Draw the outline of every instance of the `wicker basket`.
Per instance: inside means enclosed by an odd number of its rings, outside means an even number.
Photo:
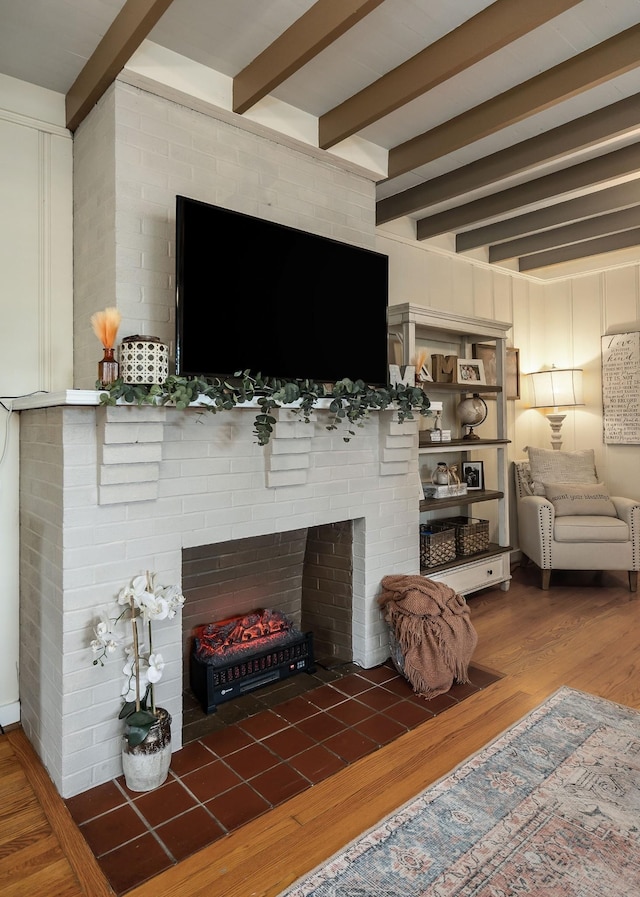
[[[388,628],[389,634],[389,646],[391,659],[397,671],[403,676],[405,675],[404,656],[393,627],[389,624]]]
[[[460,516],[445,519],[441,521],[454,528],[456,549],[457,556],[466,556],[485,551],[489,548],[489,521],[471,517]]]
[[[456,556],[455,530],[451,525],[447,525],[441,522],[434,522],[420,526],[420,568],[431,568],[455,560]]]

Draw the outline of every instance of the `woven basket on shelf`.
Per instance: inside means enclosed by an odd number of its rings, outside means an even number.
[[[451,526],[440,522],[433,522],[420,526],[420,568],[431,568],[455,560],[456,556],[455,529]]]
[[[457,556],[469,556],[487,550],[489,546],[489,521],[471,517],[460,516],[445,519],[441,521],[454,528],[456,549]]]

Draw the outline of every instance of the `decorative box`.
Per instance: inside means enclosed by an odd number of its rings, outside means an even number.
[[[455,531],[452,526],[439,522],[432,521],[431,523],[420,526],[420,568],[429,568],[455,560],[456,556]]]
[[[453,483],[446,485],[436,485],[426,484],[423,488],[425,498],[446,498],[463,495],[467,495],[467,485],[462,483]]]
[[[160,341],[157,337],[134,335],[123,338],[120,348],[120,375],[123,381],[128,384],[163,384],[168,376],[168,346]]]
[[[456,542],[456,551],[458,556],[472,555],[487,550],[489,546],[489,521],[480,519],[462,516],[443,519],[442,522],[454,527]]]

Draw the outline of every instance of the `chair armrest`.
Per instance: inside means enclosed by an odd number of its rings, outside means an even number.
[[[640,568],[640,502],[632,499],[621,497],[612,497],[612,498],[618,517],[626,522],[629,528],[630,538],[633,544],[634,569]]]
[[[517,503],[518,528],[519,532],[519,548],[542,569],[549,569],[551,561],[551,546],[555,516],[555,511],[551,502],[540,496],[528,495],[519,499]]]
[[[539,513],[544,510],[551,514],[551,522],[553,522],[555,516],[555,512],[553,504],[543,496],[531,495],[527,495],[518,500],[517,511],[518,509],[518,516],[522,515],[528,518],[533,517],[538,518]]]
[[[629,525],[631,525],[632,514],[635,509],[636,511],[636,524],[640,523],[640,502],[632,499],[617,496],[615,497],[611,497],[611,500],[614,504],[616,511],[618,517]]]

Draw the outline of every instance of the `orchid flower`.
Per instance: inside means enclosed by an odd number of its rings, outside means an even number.
[[[165,665],[164,661],[161,654],[158,653],[154,654],[150,654],[148,658],[148,665],[147,676],[148,680],[151,684],[155,684],[161,679]]]
[[[170,609],[168,602],[160,596],[155,594],[145,593],[141,600],[140,606],[145,622],[153,620],[163,620],[168,618]]]
[[[114,631],[113,625],[116,621],[111,621],[104,612],[94,628],[94,632],[95,638],[89,643],[94,655],[98,655],[94,661],[94,665],[97,664],[104,665],[104,660],[107,655],[115,653],[119,643],[119,639]]]

